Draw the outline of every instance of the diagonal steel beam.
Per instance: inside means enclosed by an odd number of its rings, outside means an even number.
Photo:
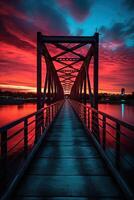
[[[69,48],[61,44],[54,44],[55,46],[65,51],[63,52],[62,52],[59,54],[53,57],[54,59],[60,56],[70,52],[79,57],[82,59],[84,59],[84,56],[78,53],[77,53],[73,51],[85,45],[87,44],[82,45],[84,44],[79,44],[71,48]]]
[[[79,48],[81,48],[81,47],[86,45],[88,43],[83,43],[85,44],[78,44],[75,46],[71,48],[69,48],[71,52],[72,51],[73,51]],[[63,52],[62,52],[52,58],[54,59],[58,58],[58,57],[63,55],[69,52],[66,52],[66,50]]]
[[[86,56],[85,60],[82,65],[80,70],[77,76],[73,86],[71,90],[71,94],[74,94],[72,93],[76,90],[75,89],[77,86],[80,80],[78,79],[81,79],[81,85],[83,82],[85,77],[84,74],[85,69],[87,71],[89,67],[89,64],[93,55],[93,47],[91,46]]]

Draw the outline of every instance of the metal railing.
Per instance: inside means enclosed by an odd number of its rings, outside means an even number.
[[[36,112],[33,112],[33,113],[19,119],[0,128],[0,189],[3,190],[3,188],[7,187],[15,175],[17,169],[18,171],[27,158],[29,154],[34,147],[37,142],[44,133],[44,132],[49,126],[55,117],[57,113],[61,107],[63,103],[63,100],[62,100],[55,103],[45,107]]]
[[[134,184],[133,179],[134,181],[134,126],[118,119],[103,112],[97,110],[89,106],[73,100],[69,100],[72,106],[82,121],[83,123],[89,131],[90,134],[92,134],[96,140],[102,147],[105,153],[105,154],[108,158],[113,166],[117,169],[120,174],[126,181],[131,189],[133,190]]]

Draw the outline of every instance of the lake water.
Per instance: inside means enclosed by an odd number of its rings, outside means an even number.
[[[29,104],[17,105],[0,105],[0,127],[6,124],[29,114],[35,111],[36,111],[36,104],[30,103]],[[131,106],[123,104],[118,105],[114,104],[100,104],[99,106],[99,110],[104,112],[117,118],[126,122],[131,123],[129,124],[134,124],[134,106]]]
[[[99,106],[99,110],[100,110],[110,115],[114,116],[114,117],[126,122],[134,125],[134,106],[130,106],[125,104],[100,104]]]

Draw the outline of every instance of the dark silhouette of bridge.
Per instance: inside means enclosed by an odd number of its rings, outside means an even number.
[[[94,200],[107,199],[133,199],[132,189],[134,188],[133,177],[134,179],[133,150],[134,137],[133,139],[134,126],[119,120],[103,112],[98,111],[98,64],[99,34],[97,33],[90,37],[72,36],[45,36],[38,32],[37,35],[37,111],[15,121],[5,126],[0,128],[0,153],[1,157],[0,162],[0,178],[1,199],[29,200],[42,199],[75,200],[96,199]],[[93,77],[93,83],[91,87],[91,74]],[[87,104],[87,95],[89,99],[90,105]],[[44,64],[42,57],[46,60]],[[44,74],[44,65],[46,73]]]

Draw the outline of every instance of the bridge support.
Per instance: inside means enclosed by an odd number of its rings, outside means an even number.
[[[42,37],[40,32],[38,32],[37,35],[37,110],[40,110],[42,107],[42,99],[41,101],[42,96],[41,92],[42,84],[42,50],[41,37]],[[36,117],[36,123],[35,138],[35,144],[40,136],[41,132],[41,127],[40,120],[38,120],[44,116],[40,117],[40,114],[37,114]]]
[[[42,80],[42,61],[41,63],[42,59],[42,50],[41,37],[42,37],[40,32],[38,32],[37,35],[37,110],[41,109],[42,105],[41,104],[41,96]]]
[[[97,111],[98,109],[98,50],[99,38],[99,34],[97,33],[96,32],[94,36],[95,38],[95,42],[93,46],[94,50],[93,57],[94,55],[94,91],[93,102],[93,106]],[[98,141],[100,141],[99,126],[98,114],[97,112],[93,112],[92,115],[92,128],[94,132],[95,133],[97,134],[95,135]]]
[[[94,38],[95,36],[94,50],[94,97],[93,102],[94,100],[93,104],[93,107],[98,110],[98,50],[99,38],[99,34],[97,33],[96,32]]]

